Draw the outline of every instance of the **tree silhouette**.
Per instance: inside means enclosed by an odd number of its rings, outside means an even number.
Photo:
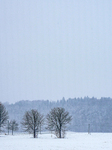
[[[23,117],[23,120],[21,124],[22,124],[24,131],[26,131],[30,133],[34,133],[33,134],[34,139],[36,137],[36,133],[38,133],[40,129],[40,125],[41,127],[43,120],[44,122],[43,118],[43,114],[42,116],[37,110],[32,109],[31,111],[27,111]]]
[[[69,124],[72,119],[72,118],[73,117],[69,116],[69,112],[65,111],[65,109],[60,107],[58,107],[53,109],[52,109],[48,115],[47,116],[47,129],[49,129],[51,131],[55,131],[55,135],[59,138],[62,138],[62,134],[63,134],[63,138],[65,133],[65,132],[68,122]]]

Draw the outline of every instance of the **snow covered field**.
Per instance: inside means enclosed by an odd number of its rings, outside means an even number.
[[[43,134],[39,135],[39,137],[35,139],[31,136],[33,135],[25,134],[15,134],[14,136],[10,135],[0,135],[0,150],[112,150],[112,133],[91,133],[90,135],[86,133],[79,133],[69,132],[66,134],[66,138],[62,139],[57,139],[53,134],[51,137],[51,134]]]

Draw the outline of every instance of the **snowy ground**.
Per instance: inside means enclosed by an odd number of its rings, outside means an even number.
[[[42,134],[37,138],[36,139],[32,138],[32,135],[26,134],[15,134],[14,136],[8,135],[0,135],[0,150],[112,150],[112,133],[91,133],[91,135],[90,135],[86,133],[79,133],[69,132],[66,134],[66,138],[62,139],[57,139],[53,134],[51,137],[51,134]]]

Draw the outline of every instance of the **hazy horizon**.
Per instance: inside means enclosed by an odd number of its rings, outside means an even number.
[[[65,99],[77,97],[98,97],[96,98],[105,97],[112,97],[112,0],[103,1],[101,0],[96,1],[68,0],[53,1],[49,0],[45,1],[37,0],[32,1],[30,0],[19,1],[15,0],[5,1],[1,0],[0,3],[0,57],[0,101],[5,102],[14,103],[21,100],[59,100],[65,97]]]
[[[98,100],[102,100],[104,98],[105,99],[112,100],[112,98],[110,97],[101,97],[99,98],[95,97],[94,96],[92,97],[85,96],[85,97],[71,97],[73,98],[70,97],[66,99],[65,98],[65,97],[60,98],[60,99],[55,100],[43,99],[37,99],[31,100],[27,99],[23,99],[13,102],[9,101],[5,101],[2,103],[6,105],[9,104],[9,105],[13,104],[23,101],[27,101],[31,102],[38,101],[48,101],[52,103],[53,102],[62,101],[63,99],[64,98],[65,100],[66,101],[70,99],[73,99],[71,100],[76,99],[83,99],[81,100],[87,99],[87,97],[89,98],[89,100],[93,98],[96,100],[97,99]],[[1,101],[0,100],[0,102],[1,102]]]

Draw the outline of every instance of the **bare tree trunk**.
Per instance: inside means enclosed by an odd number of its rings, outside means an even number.
[[[41,122],[40,124],[40,135],[41,133]]]
[[[59,138],[61,138],[61,128],[59,131]]]
[[[34,139],[36,137],[35,128],[34,130]]]
[[[59,138],[61,138],[61,132],[62,128],[61,127],[61,122],[60,124],[59,134]]]
[[[9,134],[9,119],[8,121],[8,136]]]
[[[88,124],[88,134],[90,134],[90,124]]]

